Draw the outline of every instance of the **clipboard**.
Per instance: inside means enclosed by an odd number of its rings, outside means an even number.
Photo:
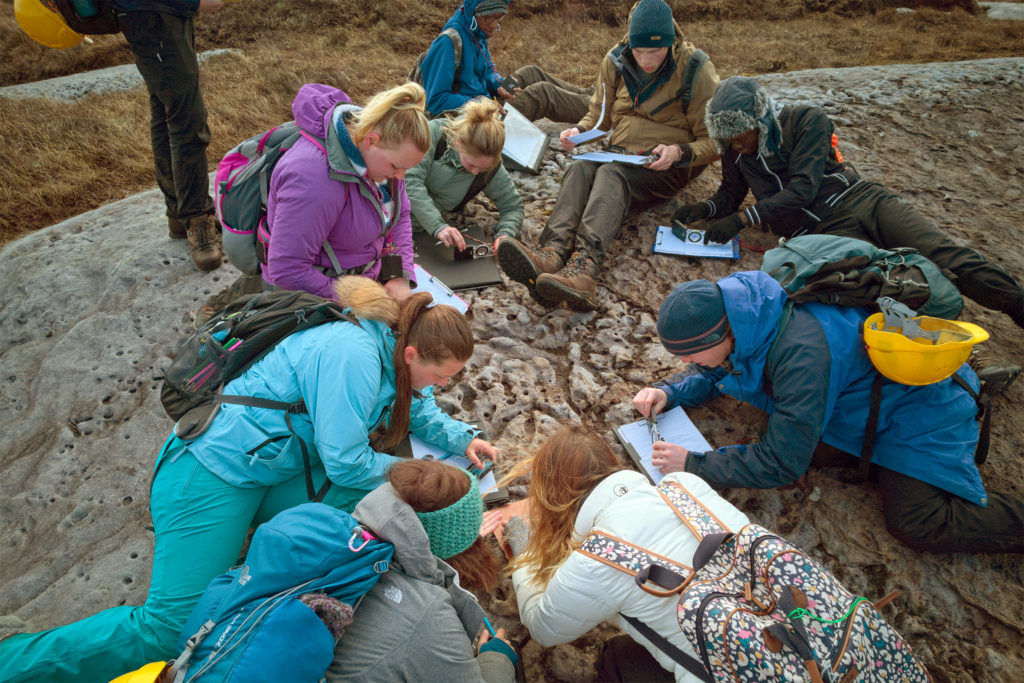
[[[501,276],[494,258],[478,258],[462,261],[454,261],[454,248],[438,244],[437,238],[423,231],[413,233],[414,251],[414,262],[425,270],[441,280],[453,291],[480,288],[500,283]],[[483,235],[483,231],[479,226],[475,226],[464,233],[485,241],[491,239]]]
[[[404,459],[424,459],[437,460],[468,471],[472,474],[475,469],[469,460],[465,455],[452,453],[444,450],[437,446],[429,444],[413,434],[409,434],[395,449],[395,456]],[[498,488],[493,470],[489,470],[478,477],[478,487],[481,495],[497,490]]]
[[[739,241],[736,237],[724,244],[704,244],[704,231],[686,228],[685,239],[681,239],[674,234],[671,227],[659,225],[652,250],[653,253],[702,257],[737,259],[740,257],[740,248]]]
[[[647,476],[653,485],[657,485],[664,476],[651,462],[653,447],[646,418],[613,429],[617,438],[623,446],[636,469]],[[657,415],[657,426],[664,441],[680,445],[689,450],[699,452],[714,450],[681,407],[677,407]]]
[[[433,298],[433,305],[440,304],[450,305],[464,315],[468,310],[470,304],[457,295],[443,282],[417,264],[414,267],[416,284],[412,289],[412,293],[419,293],[423,291],[430,293]]]
[[[504,106],[505,114],[504,121],[506,137],[502,152],[506,167],[511,170],[517,170],[537,174],[548,145],[548,136],[524,116],[510,104],[506,102]]]

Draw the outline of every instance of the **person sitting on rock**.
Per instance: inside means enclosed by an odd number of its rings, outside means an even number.
[[[575,146],[566,138],[596,126],[603,112],[602,130],[611,130],[611,145],[628,154],[652,154],[658,158],[644,167],[623,163],[572,162],[565,173],[557,200],[536,249],[512,239],[503,240],[498,252],[499,265],[510,278],[527,286],[531,297],[550,304],[565,301],[572,308],[586,310],[596,307],[596,280],[599,264],[603,261],[631,206],[671,198],[718,156],[705,128],[703,111],[718,85],[718,75],[711,62],[693,58],[704,55],[684,39],[668,5],[662,0],[640,0],[631,11],[628,36],[604,57],[589,113],[576,126],[561,132],[561,146],[568,151]],[[692,98],[685,102],[690,90],[687,81],[692,85]]]
[[[607,641],[598,666],[597,681],[697,681],[686,670],[639,633],[628,620],[642,621],[691,657],[698,657],[678,625],[676,601],[650,595],[639,588],[632,577],[605,559],[599,559],[580,546],[594,532],[628,542],[669,561],[692,568],[699,541],[643,474],[625,467],[600,436],[578,425],[561,430],[544,442],[536,454],[515,467],[508,477],[530,475],[528,526],[514,516],[503,530],[514,554],[512,579],[521,620],[533,639],[545,647],[569,642],[609,619],[627,634]],[[666,476],[662,483],[679,484],[692,494],[718,518],[724,527],[736,532],[749,522],[746,515],[715,493],[703,480],[691,474],[677,473]]]
[[[448,246],[466,249],[464,234],[444,220],[443,213],[459,211],[481,191],[493,202],[500,215],[493,248],[505,237],[515,237],[519,232],[524,216],[523,202],[508,172],[501,163],[501,152],[505,139],[504,124],[500,117],[501,109],[492,100],[480,98],[467,102],[455,119],[440,118],[430,122],[430,146],[422,161],[407,173],[406,188],[411,206],[412,225],[414,230],[425,230]]]
[[[810,233],[835,234],[864,240],[883,248],[912,247],[949,273],[962,293],[982,305],[1008,314],[1019,326],[1024,327],[1024,292],[1018,282],[1001,267],[970,248],[958,245],[899,195],[879,183],[862,179],[840,156],[832,122],[820,108],[804,105],[785,105],[772,99],[755,79],[737,76],[724,80],[707,108],[706,126],[722,157],[722,181],[716,194],[703,202],[681,206],[673,218],[685,223],[708,218],[705,241],[726,242],[746,227],[757,226],[784,237]],[[741,211],[737,210],[750,190],[757,203]]]
[[[424,91],[412,82],[377,94],[360,110],[342,90],[316,83],[302,85],[292,105],[293,117],[304,133],[279,160],[270,179],[266,219],[271,232],[262,278],[273,288],[303,291],[330,298],[338,276],[356,274],[381,281],[388,293],[399,300],[410,295],[414,269],[410,211],[403,175],[420,162],[431,141],[424,109]]]
[[[689,365],[690,372],[677,381],[646,388],[635,395],[632,405],[646,417],[675,406],[692,407],[725,393],[769,413],[765,436],[752,445],[731,445],[707,452],[691,452],[681,446],[660,441],[655,444],[652,461],[663,472],[689,472],[717,487],[773,488],[794,482],[806,472],[819,442],[852,456],[862,455],[873,396],[880,400],[870,462],[877,467],[885,522],[890,533],[914,550],[936,552],[1024,552],[1024,495],[985,492],[974,456],[979,436],[977,400],[952,377],[915,387],[882,378],[865,349],[862,329],[868,310],[817,303],[797,304],[784,316],[787,294],[766,272],[738,272],[715,283],[700,279],[678,285],[663,302],[656,326],[664,348]],[[979,379],[966,363],[956,373],[976,393],[979,389]]]
[[[400,459],[388,454],[410,432],[449,452],[463,453],[479,467],[481,455],[494,458],[498,452],[476,429],[441,412],[434,400],[433,386],[444,386],[466,363],[475,347],[468,320],[453,307],[432,304],[430,294],[418,293],[397,303],[379,284],[360,276],[340,278],[336,298],[351,310],[353,320],[327,323],[290,335],[223,389],[223,393],[292,403],[303,400],[308,412],[293,414],[280,410],[223,403],[207,429],[194,439],[169,437],[158,457],[149,498],[156,543],[149,592],[145,605],[115,607],[73,624],[37,633],[17,634],[0,642],[0,679],[6,683],[65,681],[107,681],[146,662],[169,659],[177,653],[177,640],[184,623],[210,580],[236,563],[250,528],[322,491],[326,479],[332,484],[322,501],[348,511],[367,493],[385,482],[388,469]]]
[[[553,121],[577,121],[587,112],[589,91],[552,76],[537,66],[523,66],[510,77],[517,83],[511,91],[502,86],[503,79],[495,68],[489,50],[489,40],[500,28],[500,23],[507,13],[510,0],[463,0],[462,4],[445,24],[443,32],[432,42],[421,64],[422,82],[427,94],[427,109],[434,117],[456,110],[475,97],[500,97],[511,102],[518,111],[531,121],[547,118]],[[458,39],[447,35],[449,30],[457,31]],[[456,63],[456,53],[461,53],[461,59]]]
[[[387,473],[388,482],[367,495],[357,505],[352,515],[376,537],[393,544],[396,552],[389,569],[361,600],[354,620],[336,646],[334,661],[327,673],[326,682],[357,681],[515,681],[515,664],[518,658],[503,629],[498,629],[492,639],[486,627],[484,614],[475,597],[467,589],[490,592],[498,585],[499,566],[483,537],[500,521],[500,514],[487,520],[476,481],[463,470],[437,461],[414,460],[397,463]],[[474,657],[473,640],[479,635],[481,646]]]

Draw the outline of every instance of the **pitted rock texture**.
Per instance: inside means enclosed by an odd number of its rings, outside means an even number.
[[[0,634],[54,627],[111,606],[144,602],[152,556],[147,493],[153,462],[172,425],[157,399],[161,376],[187,326],[186,314],[226,287],[239,275],[230,265],[206,274],[192,268],[185,243],[167,239],[162,200],[156,190],[105,206],[11,243],[0,254],[0,543]],[[583,314],[539,305],[515,282],[465,293],[478,346],[466,369],[437,400],[453,416],[481,423],[509,463],[527,455],[562,424],[580,421],[601,432],[619,453],[610,426],[637,418],[628,401],[641,387],[683,369],[659,344],[654,324],[660,302],[677,282],[759,267],[760,255],[745,247],[738,262],[651,255],[655,226],[668,223],[674,203],[629,216],[602,269],[598,290],[599,311]],[[898,190],[949,233],[1024,278],[1022,209],[1024,58],[962,63],[816,70],[761,77],[773,97],[822,105],[837,122],[841,151],[865,176]],[[875,485],[852,483],[841,468],[814,468],[797,484],[778,490],[731,490],[725,495],[759,523],[793,539],[835,571],[852,591],[875,599],[897,588],[902,597],[884,613],[901,630],[938,681],[1008,681],[1024,670],[1024,568],[1018,556],[916,555],[886,533]],[[1019,420],[1024,381],[996,400],[991,454],[981,473],[990,490],[1021,490],[1024,435]],[[606,623],[570,644],[545,649],[527,640],[523,652],[528,680],[593,680],[592,663],[614,628]],[[720,446],[759,436],[763,414],[723,397],[689,412],[712,444]],[[552,146],[539,177],[514,174],[527,203],[523,240],[534,244],[554,203],[568,156]],[[1007,317],[968,302],[964,316],[991,331],[990,346],[1024,366],[1024,336]],[[516,639],[528,638],[517,618],[509,581],[483,601]],[[715,165],[679,196],[679,201],[696,201],[714,193],[720,173]],[[473,201],[464,220],[492,225],[497,215],[487,206]],[[771,247],[774,237],[748,229],[740,236],[747,245]]]

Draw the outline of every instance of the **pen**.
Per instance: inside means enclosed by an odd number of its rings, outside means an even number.
[[[652,415],[652,416],[646,418],[648,428],[652,443],[653,444],[661,440],[660,432],[657,426],[657,417]]]
[[[483,617],[484,624],[492,637],[497,637],[495,630],[485,614]]]

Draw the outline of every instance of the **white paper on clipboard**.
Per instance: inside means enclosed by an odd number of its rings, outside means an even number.
[[[704,244],[704,230],[687,229],[686,239],[682,240],[675,236],[670,227],[659,225],[652,250],[654,253],[703,257],[710,257],[735,259],[740,257],[739,241],[735,239],[731,239],[725,244],[714,243]]]
[[[409,441],[414,459],[429,459],[438,460],[447,464],[466,469],[472,466],[468,458],[464,455],[454,454],[444,450],[439,447],[429,444],[413,434],[409,434]],[[487,473],[477,481],[480,493],[484,494],[497,489],[497,484],[493,471]]]
[[[441,281],[433,276],[417,264],[414,266],[416,285],[412,290],[412,294],[425,291],[431,294],[434,301],[434,305],[439,303],[452,306],[464,314],[468,311],[469,305],[466,301],[453,292],[450,288]]]
[[[657,426],[663,441],[682,446],[690,451],[705,452],[714,450],[681,407],[676,407],[657,416]],[[653,446],[646,419],[642,419],[613,429],[634,462],[643,469],[655,484],[659,483],[664,475],[652,463]]]

